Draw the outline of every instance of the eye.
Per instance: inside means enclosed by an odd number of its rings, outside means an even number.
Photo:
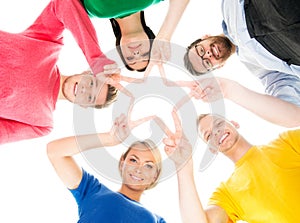
[[[223,125],[225,123],[223,121],[219,121],[218,123],[217,121],[217,127],[219,127]]]
[[[147,169],[152,170],[154,167],[154,165],[152,164],[146,164],[143,166]]]
[[[207,69],[211,69],[213,67],[211,62],[207,59],[206,59],[204,60],[203,61],[203,62],[205,66]]]
[[[134,57],[129,56],[131,57],[126,57],[127,60],[130,61],[134,59]]]
[[[199,50],[200,48],[199,53],[202,57],[203,55],[204,57],[205,51],[205,50],[200,44]]]
[[[132,163],[137,163],[137,160],[135,158],[131,158],[128,160]]]
[[[206,141],[209,141],[211,137],[211,134],[208,134],[206,138]]]
[[[143,57],[148,57],[150,54],[150,52],[148,52],[141,55]]]
[[[88,97],[88,101],[91,102],[92,100],[92,96],[90,94]]]
[[[92,87],[94,85],[94,81],[92,80],[91,79],[90,86]]]

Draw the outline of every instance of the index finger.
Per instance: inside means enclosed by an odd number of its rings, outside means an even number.
[[[173,110],[172,112],[172,116],[174,121],[175,131],[175,136],[179,138],[181,138],[183,130],[182,132],[182,129],[181,122],[179,117],[176,111],[177,110]]]
[[[154,119],[154,120],[157,124],[163,131],[168,137],[172,137],[173,135],[173,134],[166,124],[158,117],[156,116]]]
[[[130,121],[129,124],[130,128],[132,129],[152,119],[154,119],[155,116],[153,115],[154,116],[150,116],[142,118],[139,119],[134,121]]]

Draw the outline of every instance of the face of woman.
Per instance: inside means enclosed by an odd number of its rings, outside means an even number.
[[[150,42],[147,34],[143,31],[134,34],[121,36],[120,45],[123,57],[125,61],[128,66],[135,70],[139,70],[143,69],[148,65],[150,57]]]
[[[125,184],[132,190],[144,190],[156,181],[158,174],[158,169],[156,165],[156,160],[152,152],[143,144],[139,144],[131,148],[126,157],[121,164],[121,169],[123,184]]]

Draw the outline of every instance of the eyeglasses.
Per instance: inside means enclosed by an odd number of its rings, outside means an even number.
[[[204,56],[206,52],[203,46],[199,43],[197,44],[195,44],[195,49],[198,56],[202,59],[202,63],[204,67],[205,67],[207,71],[209,71],[213,70],[214,66],[213,68],[213,65],[209,59],[206,59],[202,57]]]

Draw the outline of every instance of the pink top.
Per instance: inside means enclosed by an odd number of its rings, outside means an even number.
[[[21,33],[14,34],[0,31],[0,105],[0,144],[42,136],[47,134],[51,131],[53,122],[52,117],[59,91],[60,83],[60,74],[56,65],[60,51],[63,45],[63,38],[62,33],[65,29],[69,29],[72,33],[78,44],[81,48],[93,72],[97,73],[103,70],[103,65],[114,63],[101,52],[98,42],[95,30],[87,14],[81,5],[79,0],[52,0],[33,24],[33,25]]]

